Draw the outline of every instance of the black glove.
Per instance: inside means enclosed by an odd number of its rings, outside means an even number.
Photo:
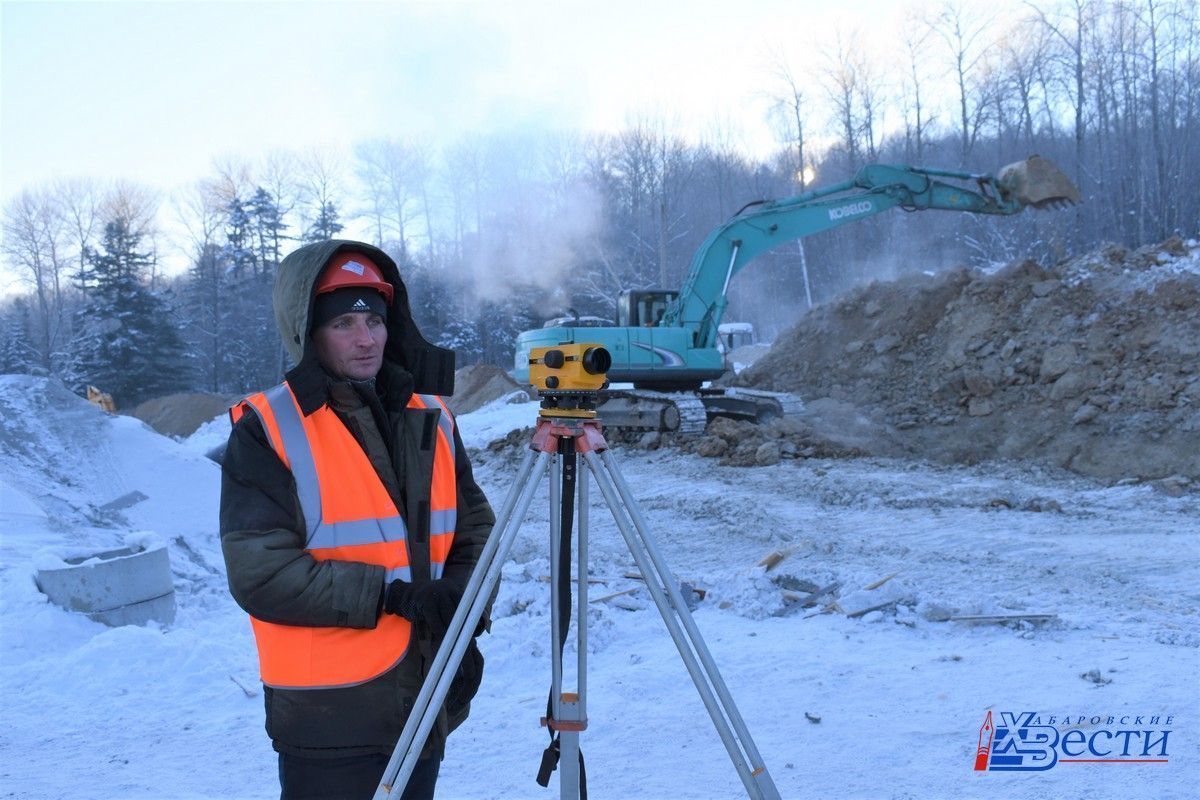
[[[389,613],[401,616],[415,623],[424,623],[435,638],[441,638],[447,630],[462,596],[462,589],[450,581],[436,580],[420,583],[411,583],[395,579],[388,586],[384,595],[383,610]]]
[[[468,709],[470,702],[480,687],[484,663],[484,658],[474,639],[472,639],[464,654],[454,678],[451,683],[445,701],[446,710],[455,725],[455,718]]]

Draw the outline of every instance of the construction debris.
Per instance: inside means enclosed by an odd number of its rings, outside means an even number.
[[[817,588],[807,594],[802,594],[792,591],[785,590],[782,595],[785,602],[790,603],[798,603],[800,608],[806,609],[814,607],[819,603],[832,596],[841,586],[841,581],[836,581],[823,587]]]

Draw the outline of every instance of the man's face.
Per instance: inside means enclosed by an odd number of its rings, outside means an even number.
[[[381,368],[387,336],[387,329],[384,319],[376,313],[350,312],[334,318],[314,331],[313,338],[320,363],[330,375],[338,379],[365,380],[375,377]]]

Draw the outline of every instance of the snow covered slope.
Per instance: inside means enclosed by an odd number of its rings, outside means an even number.
[[[1174,498],[1143,485],[1106,488],[1066,474],[1012,467],[950,468],[884,460],[799,460],[764,468],[733,468],[675,451],[618,450],[616,455],[669,562],[680,577],[707,592],[695,616],[784,798],[1192,797],[1200,776],[1200,590],[1200,506],[1194,493]],[[277,798],[275,758],[265,735],[253,640],[245,616],[227,596],[216,536],[219,471],[202,457],[200,440],[178,444],[129,419],[104,415],[50,381],[2,376],[0,399],[0,796],[19,798]],[[656,612],[629,572],[634,564],[593,491],[591,564],[592,598],[634,590],[590,605],[589,729],[582,735],[592,798],[736,798],[745,794]],[[481,640],[488,668],[470,720],[452,737],[439,788],[439,798],[549,798],[533,779],[547,737],[536,721],[544,712],[550,667],[546,492],[536,499],[504,574],[492,632]],[[49,604],[32,583],[38,549],[111,545],[132,530],[153,530],[170,543],[180,614],[170,627],[109,629]],[[1051,714],[1172,716],[1168,763],[1120,764],[1067,763],[1040,773],[973,772],[978,732],[988,710]],[[459,419],[469,446],[476,447],[534,422],[535,406],[498,404]],[[476,474],[497,507],[510,487],[520,451],[477,451]],[[1025,613],[1055,614],[1047,623],[967,624],[947,616]],[[102,506],[135,490],[147,498],[117,511]],[[788,555],[769,572],[755,564],[776,549]],[[813,588],[837,586],[808,608],[803,601]],[[202,435],[219,438],[219,421]]]

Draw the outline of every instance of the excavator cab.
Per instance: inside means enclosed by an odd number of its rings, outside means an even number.
[[[650,290],[628,290],[620,293],[617,300],[617,327],[654,327],[658,325],[670,304],[674,302],[678,296],[678,291],[652,289]]]

